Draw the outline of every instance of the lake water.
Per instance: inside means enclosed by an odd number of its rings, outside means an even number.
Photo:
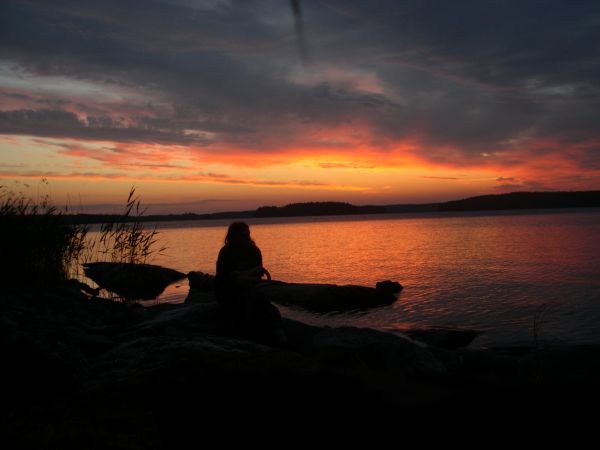
[[[281,307],[283,315],[319,325],[356,325],[388,330],[425,325],[448,325],[479,329],[484,332],[473,344],[481,346],[532,344],[534,319],[540,312],[539,336],[544,341],[600,342],[600,209],[581,209],[491,213],[404,214],[395,215],[261,219],[248,219],[253,237],[263,253],[264,264],[275,279],[291,282],[314,282],[374,286],[377,281],[390,279],[401,283],[405,287],[393,305],[360,312],[319,315]],[[217,256],[230,221],[158,223],[162,243],[168,247],[164,254],[156,256],[151,262],[186,272],[193,270],[214,273]],[[171,286],[157,301],[162,302],[180,302],[186,297],[188,286],[184,283]]]

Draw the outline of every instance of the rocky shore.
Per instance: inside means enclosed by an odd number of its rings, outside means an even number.
[[[468,331],[440,329],[408,330],[404,336],[365,328],[343,327],[339,328],[317,327],[284,318],[287,346],[275,348],[229,335],[208,285],[192,285],[189,297],[183,305],[158,305],[147,308],[134,304],[97,298],[83,291],[79,282],[71,281],[50,289],[6,288],[0,289],[0,350],[2,354],[0,424],[4,448],[151,449],[209,445],[226,445],[230,443],[285,445],[289,442],[325,445],[369,442],[371,446],[433,443],[487,448],[509,445],[519,447],[544,446],[576,448],[595,435],[596,414],[588,409],[595,406],[599,397],[600,346],[588,345],[533,348],[472,349],[465,345],[476,336]]]

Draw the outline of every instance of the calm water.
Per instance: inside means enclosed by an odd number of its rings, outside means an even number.
[[[452,325],[479,329],[485,332],[474,344],[483,345],[532,344],[534,316],[541,306],[544,310],[540,327],[540,338],[551,341],[600,342],[600,209],[490,214],[399,215],[249,220],[253,237],[262,251],[265,265],[275,279],[293,282],[319,282],[373,286],[378,281],[389,279],[398,281],[405,287],[394,305],[363,312],[317,315],[282,307],[284,315],[316,324],[368,326],[387,330],[417,325]],[[217,254],[221,246],[229,222],[210,222],[159,223],[162,240],[169,249],[151,262],[183,271],[197,270],[214,273]],[[158,301],[182,302],[189,288],[184,284],[170,287]]]

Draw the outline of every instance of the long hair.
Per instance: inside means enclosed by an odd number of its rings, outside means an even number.
[[[244,222],[233,222],[229,227],[224,241],[226,246],[256,246],[255,242],[251,239],[249,226]]]

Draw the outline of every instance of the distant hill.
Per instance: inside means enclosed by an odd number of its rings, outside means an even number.
[[[380,206],[374,205],[358,206],[341,202],[314,202],[289,204],[281,207],[273,206],[264,206],[252,211],[239,211],[204,214],[187,213],[183,214],[155,215],[141,216],[140,220],[146,222],[197,220],[233,219],[337,215],[444,212],[455,211],[476,211],[565,208],[600,207],[600,191],[574,191],[570,192],[516,192],[505,194],[479,196],[448,202],[421,204],[403,204]],[[118,215],[101,215],[79,214],[66,217],[69,221],[79,223],[102,223],[119,219]]]
[[[519,192],[497,195],[488,195],[469,198],[461,200],[447,202],[440,205],[440,211],[461,211],[484,210],[527,209],[562,208],[596,207],[600,206],[600,191],[581,191],[577,192]]]
[[[575,192],[517,192],[505,194],[487,195],[440,203],[416,204],[406,204],[379,206],[356,206],[348,203],[328,202],[295,203],[280,207],[261,207],[256,210],[254,217],[282,217],[305,216],[359,214],[409,213],[460,211],[498,210],[591,207],[600,207],[600,191],[577,191]]]
[[[568,208],[600,207],[600,191],[574,191],[570,192],[516,192],[503,194],[476,196],[460,200],[439,203],[415,205],[393,205],[387,206],[389,212],[433,212],[456,211],[501,210]]]
[[[254,217],[283,217],[306,216],[335,215],[370,214],[379,214],[389,212],[385,206],[356,206],[348,203],[336,202],[311,202],[307,203],[299,203],[289,204],[282,207],[270,206],[259,207],[255,212]]]

